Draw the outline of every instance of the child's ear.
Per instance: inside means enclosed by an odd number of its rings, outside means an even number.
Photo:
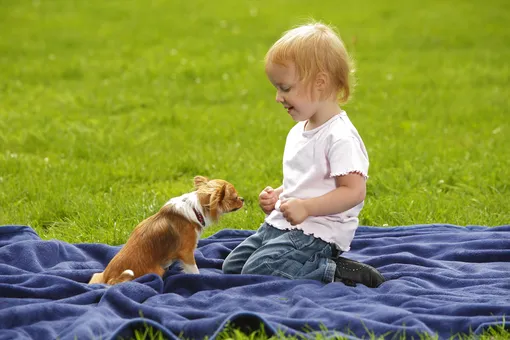
[[[322,72],[321,72],[317,74],[317,75],[315,83],[316,87],[319,91],[325,91],[328,85],[329,79],[326,73]]]
[[[209,181],[208,178],[201,176],[195,176],[194,179],[194,185],[195,189],[197,189],[201,186],[208,182]]]

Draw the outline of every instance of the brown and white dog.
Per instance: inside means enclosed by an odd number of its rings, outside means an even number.
[[[226,181],[219,179],[209,180],[205,177],[195,176],[194,181],[195,191],[171,199],[155,214],[147,218],[138,224],[125,244],[109,263],[104,272],[94,274],[88,284],[105,283],[111,285],[132,280],[149,273],[154,273],[162,276],[167,268],[176,261],[180,261],[184,272],[198,274],[199,272],[194,256],[194,252],[203,229],[209,225],[217,221],[220,215],[240,209],[245,201],[238,194],[233,185]]]

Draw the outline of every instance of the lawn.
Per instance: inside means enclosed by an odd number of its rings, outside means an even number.
[[[337,27],[356,63],[356,86],[353,98],[344,107],[363,138],[369,152],[370,165],[366,205],[360,217],[362,225],[391,226],[430,223],[495,226],[510,223],[510,90],[510,31],[508,27],[510,3],[502,0],[444,1],[279,1],[147,1],[1,0],[0,9],[0,224],[23,224],[32,226],[45,239],[55,238],[68,242],[97,242],[117,245],[125,242],[133,227],[172,197],[191,190],[193,176],[202,175],[230,180],[246,200],[246,209],[224,217],[219,225],[206,231],[204,238],[223,228],[256,229],[264,218],[257,204],[258,193],[267,185],[281,185],[281,158],[286,135],[293,122],[274,100],[275,91],[265,77],[262,60],[266,51],[283,31],[312,17]]]

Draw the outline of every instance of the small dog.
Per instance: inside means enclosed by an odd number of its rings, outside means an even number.
[[[94,274],[88,284],[103,283],[112,285],[131,280],[149,273],[154,273],[162,276],[167,268],[177,260],[181,262],[184,273],[198,274],[199,270],[195,261],[194,252],[203,229],[217,221],[221,214],[232,212],[242,208],[244,201],[238,194],[233,185],[226,181],[219,179],[210,180],[202,176],[195,176],[194,181],[195,191],[171,199],[155,214],[147,218],[137,225],[126,243],[111,261],[103,272]]]

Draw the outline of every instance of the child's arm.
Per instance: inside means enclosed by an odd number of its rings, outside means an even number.
[[[335,177],[336,189],[322,196],[304,200],[300,199],[290,199],[286,201],[280,206],[280,210],[288,221],[293,225],[300,224],[309,216],[322,216],[340,213],[348,210],[354,207],[363,201],[366,195],[366,183],[365,179],[362,175],[355,173]]]

